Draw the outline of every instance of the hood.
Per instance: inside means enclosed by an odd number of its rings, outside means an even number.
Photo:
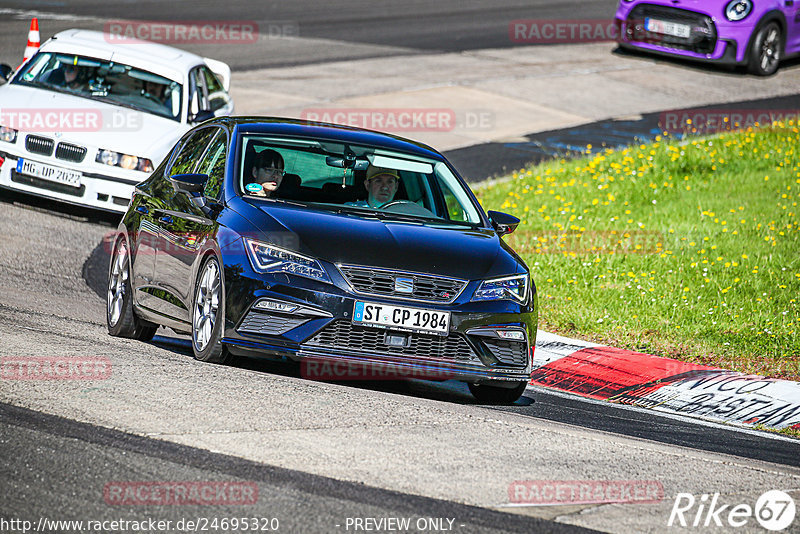
[[[19,137],[33,133],[84,146],[90,149],[102,148],[148,158],[157,164],[180,137],[189,128],[184,124],[148,113],[89,99],[42,89],[12,84],[0,86],[0,123],[20,131]]]
[[[280,204],[243,201],[246,216],[263,232],[261,238],[328,262],[361,265],[437,274],[470,280],[515,273],[521,269],[517,261],[502,245],[500,238],[491,229],[462,227],[455,225],[435,225],[396,220],[384,220],[345,213],[338,213]]]

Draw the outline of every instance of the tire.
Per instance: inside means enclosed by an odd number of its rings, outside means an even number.
[[[511,388],[507,387],[469,383],[468,385],[471,393],[479,402],[487,404],[501,404],[503,405],[515,403],[523,394],[527,386],[528,382],[520,382]]]
[[[158,327],[137,318],[133,306],[133,295],[130,282],[130,262],[127,243],[124,237],[119,237],[116,242],[111,257],[108,279],[107,300],[107,326],[109,334],[113,336],[134,339],[141,341],[151,341]]]
[[[784,44],[784,39],[783,32],[779,23],[773,20],[764,24],[757,29],[753,37],[748,53],[748,69],[750,73],[760,76],[768,76],[774,74],[778,69],[782,56]]]
[[[227,348],[221,342],[221,334],[224,323],[224,295],[221,270],[218,260],[211,255],[204,263],[200,270],[195,288],[192,309],[192,345],[194,356],[197,360],[206,362],[223,364],[229,362],[230,354]]]

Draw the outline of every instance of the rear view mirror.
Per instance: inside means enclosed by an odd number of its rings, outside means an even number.
[[[0,64],[0,83],[6,83],[14,71],[12,67],[7,64]]]
[[[512,233],[520,223],[520,219],[511,215],[505,213],[494,211],[488,211],[488,216],[493,227],[500,236]]]

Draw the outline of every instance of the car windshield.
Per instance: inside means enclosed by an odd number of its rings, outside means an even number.
[[[182,88],[180,84],[157,74],[123,64],[88,57],[55,53],[40,53],[31,60],[14,80],[14,84],[32,86],[102,101],[179,121],[180,117]]]
[[[360,146],[316,140],[286,139],[249,135],[244,135],[241,153],[244,155],[238,166],[238,180],[239,194],[246,197],[268,201],[289,201],[322,209],[330,209],[358,215],[408,219],[431,222],[474,225],[482,223],[479,212],[470,195],[444,162],[417,157],[376,147]]]

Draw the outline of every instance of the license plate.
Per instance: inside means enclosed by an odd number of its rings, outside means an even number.
[[[23,174],[66,185],[80,189],[82,174],[79,172],[43,164],[23,159],[17,160],[17,172]]]
[[[356,324],[410,331],[414,332],[431,333],[439,335],[448,335],[450,320],[450,312],[446,312],[363,302],[357,301],[354,306],[352,323]]]
[[[645,18],[645,27],[646,31],[683,38],[690,38],[691,26],[687,25],[669,22],[650,18]]]

